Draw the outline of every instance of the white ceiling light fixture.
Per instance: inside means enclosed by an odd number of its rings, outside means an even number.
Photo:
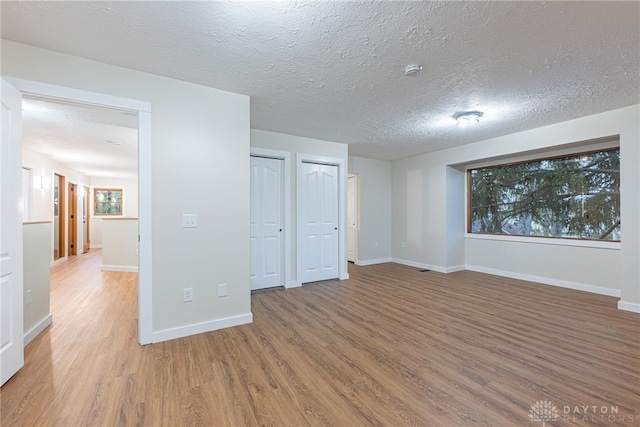
[[[418,64],[410,64],[405,67],[405,76],[411,77],[420,74],[422,70],[422,65]]]
[[[483,112],[477,111],[465,111],[467,112],[462,112],[454,114],[453,117],[456,121],[458,126],[462,127],[474,125],[479,123],[480,119],[483,115]]]
[[[121,145],[122,143],[121,141],[113,140],[107,140],[106,142],[112,145]]]

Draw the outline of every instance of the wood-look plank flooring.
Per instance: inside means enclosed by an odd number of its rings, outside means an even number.
[[[135,426],[401,426],[516,425],[543,426],[541,421],[529,419],[531,406],[540,400],[554,403],[559,418],[545,425],[640,425],[640,315],[617,310],[615,298],[470,272],[461,272],[445,275],[390,263],[360,268],[350,264],[350,280],[325,282],[294,289],[257,293],[252,296],[253,324],[146,346],[137,345],[137,274],[100,271],[100,251],[93,251],[52,268],[52,325],[25,348],[26,366],[0,390],[2,426]]]

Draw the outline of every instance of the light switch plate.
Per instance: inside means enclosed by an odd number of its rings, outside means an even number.
[[[182,228],[197,228],[198,226],[198,218],[197,214],[183,214],[182,219]]]

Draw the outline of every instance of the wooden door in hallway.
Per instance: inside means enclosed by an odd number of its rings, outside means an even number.
[[[64,176],[58,174],[54,174],[54,184],[53,188],[54,192],[53,208],[54,214],[54,222],[53,226],[54,238],[53,257],[54,261],[65,257],[65,217],[66,208],[65,201],[65,186],[66,180]]]
[[[77,185],[69,182],[68,191],[68,215],[68,255],[77,255]]]

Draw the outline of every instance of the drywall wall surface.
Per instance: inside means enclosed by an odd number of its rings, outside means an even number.
[[[359,218],[359,250],[357,262],[364,264],[387,261],[391,260],[391,212],[392,202],[391,185],[392,167],[391,162],[354,157],[349,157],[349,173],[358,174],[359,194],[360,199],[358,208]]]
[[[23,158],[22,165],[32,171],[32,184],[29,189],[32,197],[32,216],[31,221],[51,221],[53,225],[57,227],[59,218],[54,218],[53,191],[54,173],[65,177],[64,195],[65,205],[68,205],[70,195],[68,185],[70,183],[77,184],[79,190],[85,185],[89,185],[90,178],[81,173],[26,147],[22,147],[22,154]],[[83,235],[82,223],[78,221],[77,240],[76,245],[80,248]],[[83,196],[80,191],[77,205],[78,213],[81,213]],[[50,261],[53,261],[54,236],[52,233],[50,248]],[[68,214],[64,219],[64,229],[68,231],[69,219]],[[68,239],[68,233],[64,233],[63,239]]]
[[[102,222],[103,231],[102,252],[102,269],[114,271],[138,271],[138,220],[129,218],[105,218]]]
[[[23,223],[24,281],[23,291],[24,315],[24,330],[25,334],[39,327],[45,319],[50,319],[50,269],[52,222]]]
[[[70,182],[78,185],[79,187],[90,183],[90,178],[81,173],[28,148],[22,147],[23,166],[32,169],[33,181],[31,191],[32,191],[33,211],[33,221],[52,221],[53,217],[53,175],[57,174],[65,176],[67,184]],[[65,188],[65,192],[68,192],[68,188]]]
[[[628,309],[640,308],[640,275],[637,261],[640,257],[640,228],[637,220],[640,216],[640,200],[637,189],[640,184],[639,160],[640,130],[640,105],[624,108],[454,148],[393,162],[393,258],[417,264],[434,266],[443,271],[455,270],[460,259],[461,237],[465,226],[460,220],[459,209],[465,205],[465,190],[461,173],[466,165],[484,162],[499,162],[525,155],[538,154],[554,150],[575,150],[580,143],[619,135],[621,152],[621,211],[623,236],[620,249],[610,249],[605,252],[600,248],[566,247],[550,250],[546,245],[484,240],[471,240],[475,237],[465,237],[464,249],[465,265],[525,275],[535,273],[552,281],[600,287],[618,292]],[[557,259],[559,250],[565,262],[559,265]],[[519,255],[519,262],[515,264],[511,260]]]
[[[531,243],[466,238],[467,267],[474,270],[501,275],[553,284],[615,296],[620,296],[621,266],[621,255],[618,249],[579,247],[535,242]]]
[[[249,97],[199,85],[110,65],[13,42],[2,40],[2,73],[6,76],[148,102],[151,106],[151,193],[139,195],[152,201],[152,328],[155,339],[162,340],[250,321],[249,256],[249,150],[250,144]],[[198,214],[198,228],[182,228],[182,214]],[[183,288],[193,288],[193,302],[183,303]],[[227,284],[227,297],[217,297],[216,284]]]
[[[300,153],[339,158],[348,158],[348,145],[344,144],[304,137],[254,129],[251,129],[251,146],[275,150],[286,151],[292,153]]]

